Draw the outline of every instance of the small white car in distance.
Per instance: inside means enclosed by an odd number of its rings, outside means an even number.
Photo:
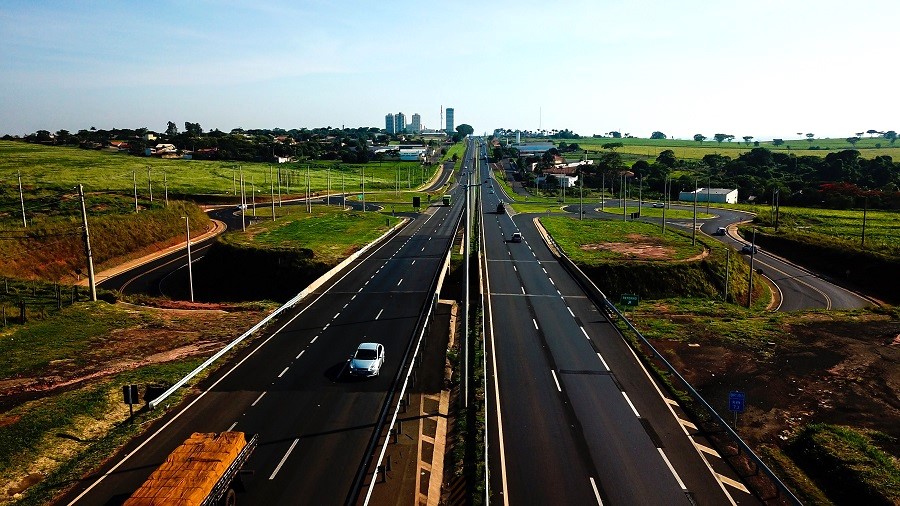
[[[517,243],[522,242],[522,234],[519,232],[515,232],[511,234],[510,242],[515,242]]]
[[[652,208],[662,208],[665,206],[664,203],[660,202],[655,202],[652,204]]]
[[[385,353],[383,345],[376,343],[361,343],[354,354],[350,356],[348,367],[350,376],[379,376],[381,368],[384,362]]]

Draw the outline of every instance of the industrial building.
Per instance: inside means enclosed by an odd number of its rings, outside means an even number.
[[[696,190],[696,201],[706,203],[707,201],[711,203],[737,203],[738,193],[738,189],[712,188],[700,188]],[[679,193],[679,201],[691,202],[695,201],[695,191],[683,191]]]

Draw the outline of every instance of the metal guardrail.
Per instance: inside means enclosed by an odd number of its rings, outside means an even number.
[[[801,501],[793,493],[742,439],[718,413],[675,368],[634,326],[615,306],[586,274],[559,249],[559,258],[564,266],[595,302],[612,311],[637,335],[640,340],[665,367],[687,390],[693,399],[702,405],[715,422],[722,427],[734,442],[754,463],[758,468],[762,470],[777,488],[781,492],[795,505],[802,505]]]
[[[379,244],[409,222],[408,218],[404,219],[378,238],[351,255],[336,266],[321,276],[298,294],[266,317],[240,336],[229,343],[157,397],[148,403],[150,410],[154,409],[175,392],[186,384],[197,375],[248,337],[252,335],[286,310],[291,308],[372,248]]]

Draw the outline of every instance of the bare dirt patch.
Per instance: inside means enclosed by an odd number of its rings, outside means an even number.
[[[172,309],[146,308],[134,308],[135,313],[142,312],[145,316],[136,319],[132,326],[114,330],[96,340],[86,355],[51,362],[39,377],[19,377],[0,380],[0,410],[5,410],[20,403],[83,385],[120,372],[148,365],[169,362],[197,356],[208,356],[264,317],[265,311],[259,310],[225,311],[231,307],[206,304],[201,308],[180,303],[171,303]]]
[[[675,252],[674,248],[664,245],[659,239],[638,234],[630,234],[626,237],[632,241],[627,243],[619,242],[612,242],[597,244],[585,244],[581,246],[581,250],[590,251],[603,250],[615,252],[626,258],[636,260],[669,260],[673,258]]]
[[[793,339],[770,345],[768,349],[751,349],[740,345],[718,342],[707,336],[690,344],[656,339],[653,343],[720,413],[727,414],[728,393],[732,390],[744,390],[747,396],[747,410],[739,419],[738,433],[754,447],[765,444],[781,447],[796,428],[806,424],[822,422],[878,430],[895,438],[884,449],[895,456],[900,455],[900,347],[897,336],[900,332],[900,321],[862,317],[859,321],[834,321],[812,317],[787,326],[785,330]]]

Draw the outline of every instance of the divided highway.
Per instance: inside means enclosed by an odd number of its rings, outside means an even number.
[[[724,462],[708,447],[674,402],[663,394],[610,322],[547,249],[529,215],[493,214],[499,197],[483,185],[483,294],[485,306],[489,377],[488,386],[490,494],[496,504],[752,504],[757,503]],[[515,230],[524,234],[522,243],[507,242]]]
[[[96,474],[86,477],[59,504],[118,504],[140,485],[172,449],[194,432],[237,430],[260,436],[259,446],[244,468],[254,471],[240,500],[248,504],[355,504],[358,485],[371,478],[367,449],[380,430],[379,415],[402,368],[401,358],[414,333],[419,314],[433,297],[429,291],[457,230],[463,200],[457,198],[451,207],[431,207],[380,246],[268,327],[267,333],[200,384],[200,393],[190,396],[119,453]],[[381,342],[386,348],[386,360],[380,376],[367,380],[349,379],[345,369],[348,357],[361,341]]]

